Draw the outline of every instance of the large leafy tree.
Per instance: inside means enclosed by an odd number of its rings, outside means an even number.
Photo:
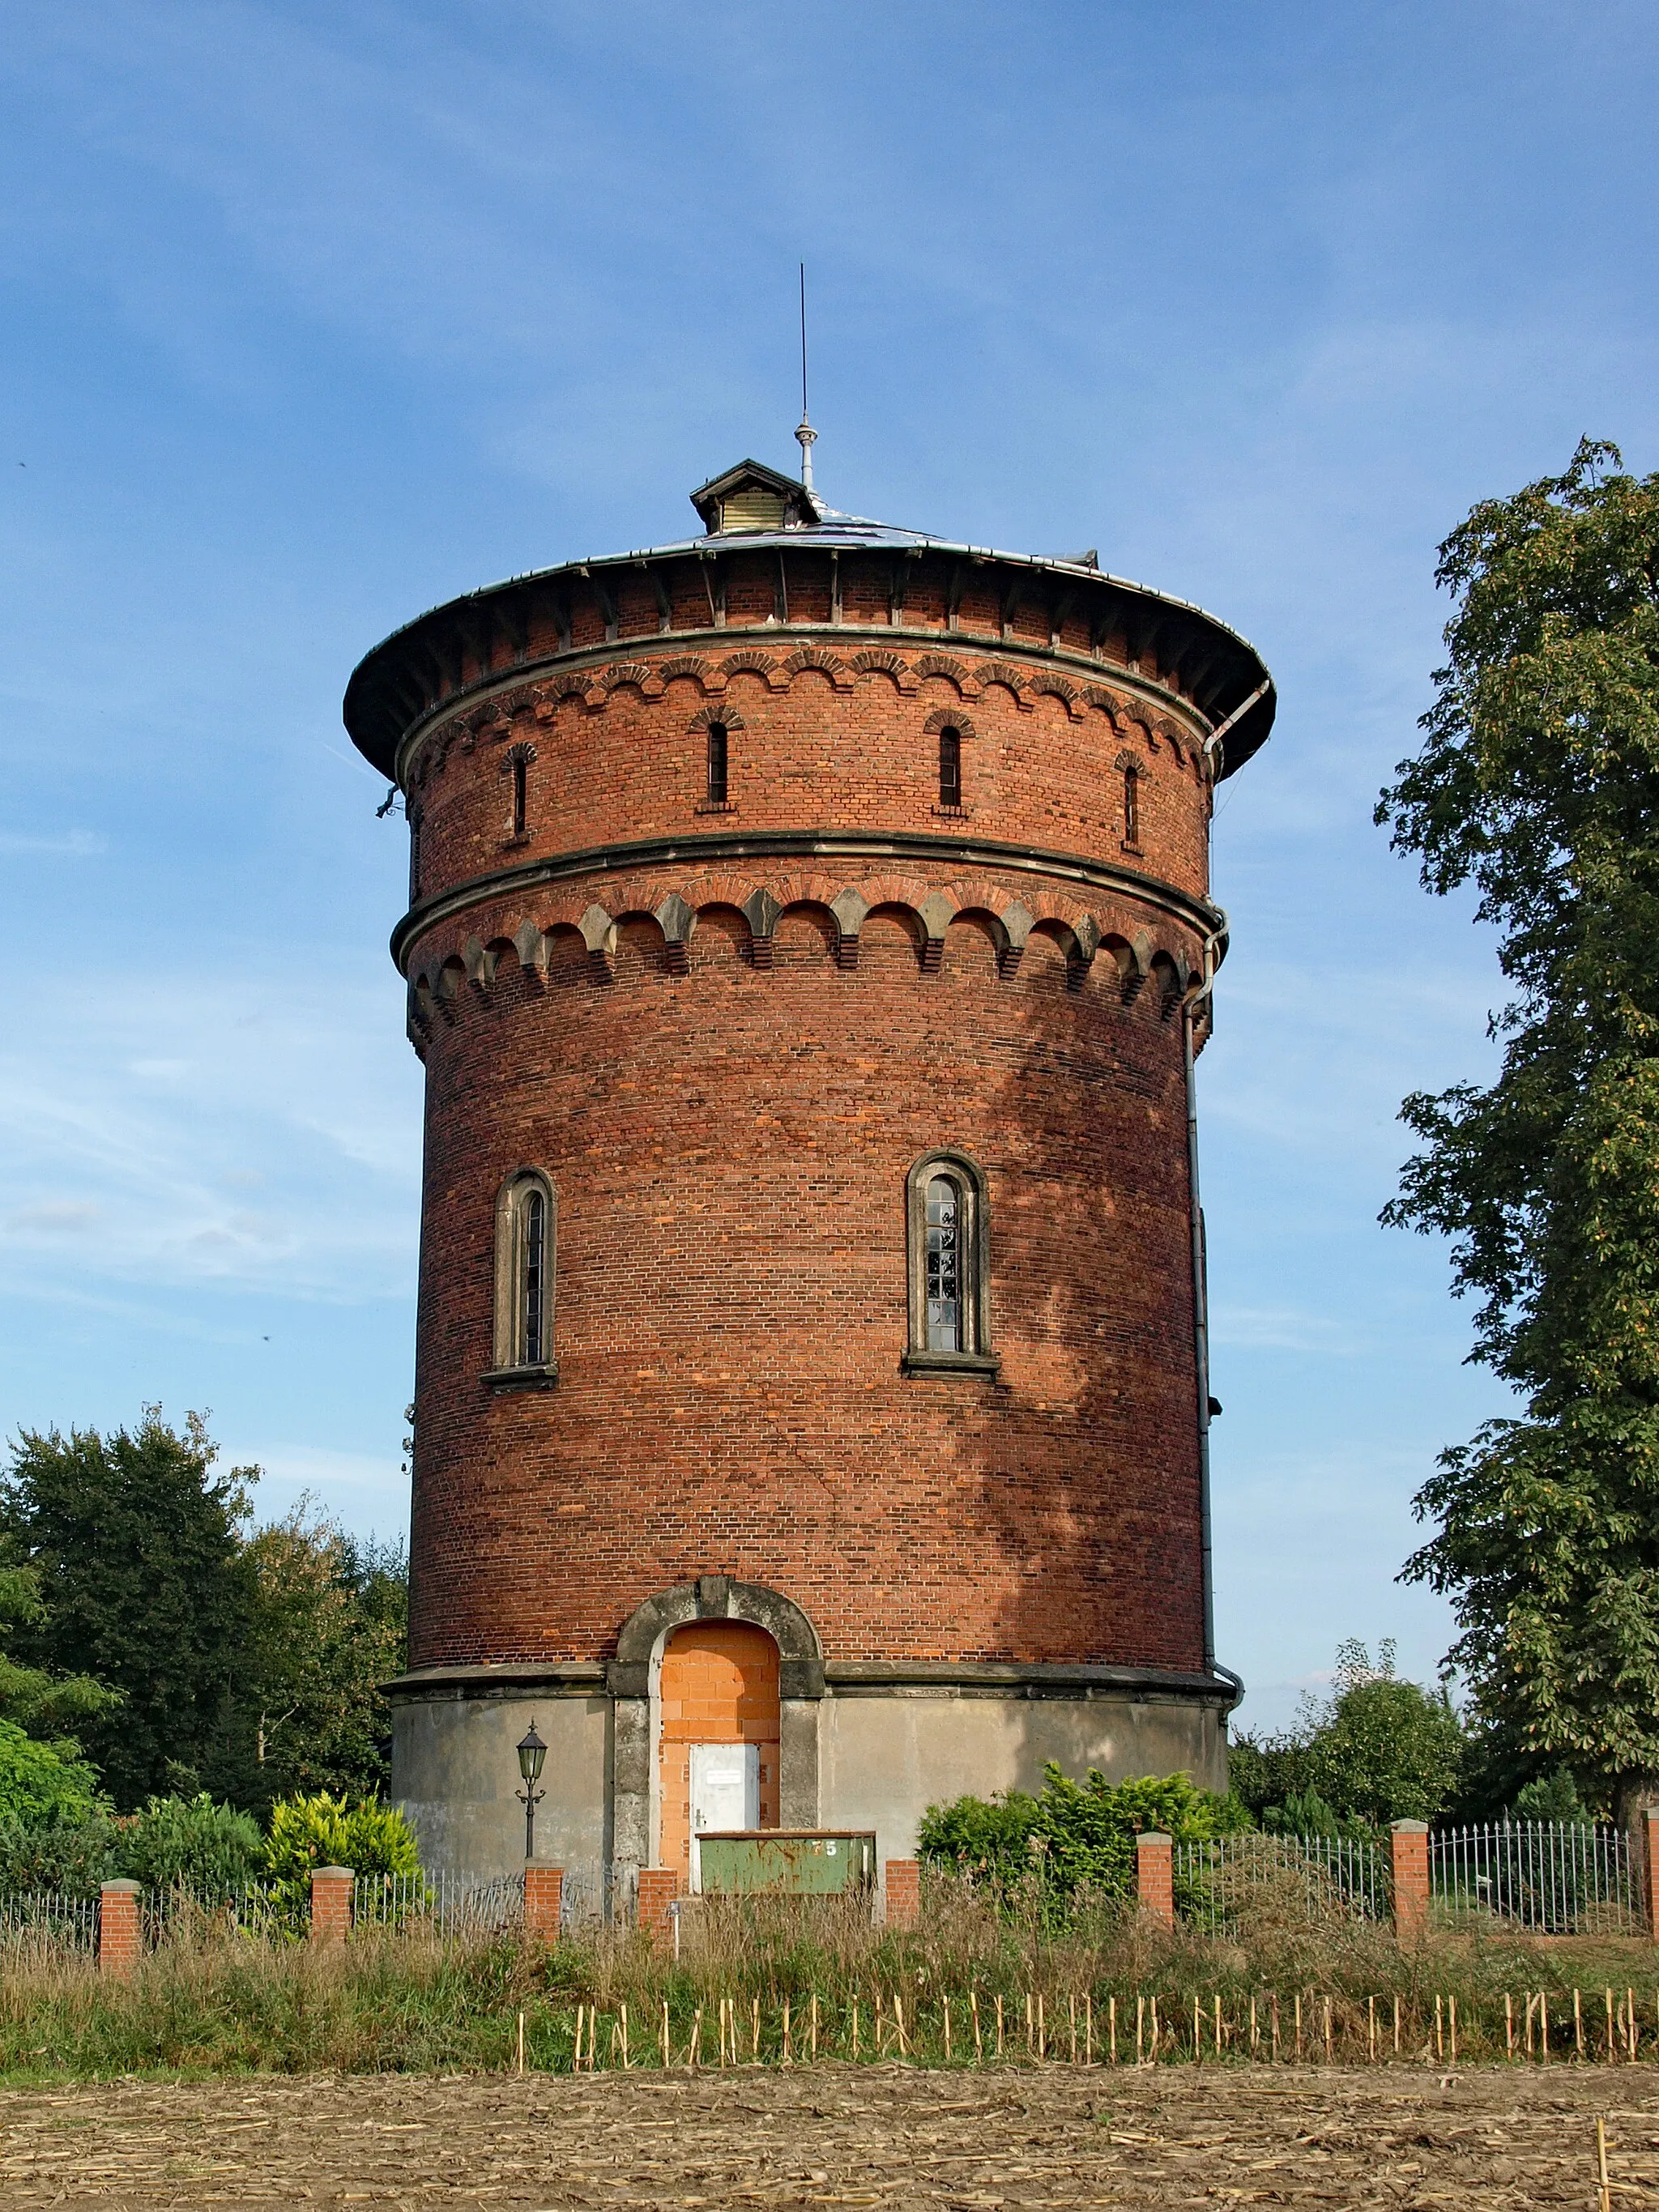
[[[402,1670],[407,1641],[407,1571],[403,1549],[357,1541],[302,1498],[285,1516],[257,1530],[246,1547],[252,1586],[248,1667],[237,1696],[243,1716],[242,1738],[253,1757],[242,1795],[262,1808],[276,1797],[326,1790],[354,1796],[372,1796],[387,1783],[390,1716],[378,1686]]]
[[[1492,1021],[1504,1053],[1496,1081],[1407,1098],[1401,1115],[1422,1142],[1384,1218],[1450,1236],[1456,1289],[1479,1299],[1474,1353],[1516,1389],[1524,1408],[1444,1453],[1416,1500],[1419,1516],[1438,1525],[1405,1572],[1452,1596],[1462,1633],[1452,1653],[1489,1719],[1511,1730],[1540,1767],[1564,1762],[1625,1818],[1659,1795],[1659,477],[1631,477],[1613,447],[1584,442],[1565,474],[1476,507],[1441,549],[1438,579],[1456,600],[1421,750],[1378,803],[1396,849],[1416,854],[1431,892],[1474,885],[1512,995]]]
[[[1428,1691],[1396,1675],[1393,1640],[1384,1639],[1374,1663],[1364,1644],[1351,1638],[1338,1644],[1333,1689],[1326,1700],[1305,1697],[1297,1728],[1263,1740],[1242,1736],[1230,1752],[1230,1775],[1236,1794],[1267,1828],[1294,1833],[1364,1831],[1403,1818],[1434,1820],[1457,1793],[1468,1749],[1463,1727],[1444,1690]]]
[[[122,1810],[176,1788],[230,1788],[236,1761],[234,1691],[245,1663],[250,1607],[249,1575],[240,1537],[254,1469],[214,1473],[216,1452],[199,1415],[189,1415],[181,1434],[149,1407],[135,1431],[22,1432],[0,1486],[0,1532],[10,1539],[40,1603],[34,1618],[17,1620],[12,1641],[20,1662],[58,1674],[88,1676],[122,1692],[118,1707],[76,1714],[76,1732]]]
[[[46,1668],[24,1664],[11,1652],[0,1649],[0,1716],[34,1738],[46,1740],[64,1759],[76,1759],[81,1747],[73,1732],[81,1724],[112,1711],[120,1702],[120,1692],[84,1674],[57,1674]],[[46,1620],[39,1568],[25,1564],[16,1538],[0,1535],[0,1643],[11,1643],[21,1632],[38,1631]]]

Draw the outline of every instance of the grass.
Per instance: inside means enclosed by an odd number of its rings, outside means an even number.
[[[128,1981],[101,1976],[88,1958],[16,1952],[0,1972],[0,2079],[23,2080],[258,2073],[457,2072],[515,2066],[521,2015],[528,2069],[567,2071],[574,2063],[579,2014],[596,2065],[621,2064],[624,2032],[631,2065],[659,2065],[665,2006],[672,2063],[685,2065],[695,2038],[701,2064],[785,2061],[807,2059],[815,2020],[819,2059],[880,2058],[943,2066],[949,2001],[951,2064],[1037,2063],[1108,2054],[1115,2006],[1119,2060],[1133,2060],[1138,2018],[1144,2057],[1267,2062],[1277,2017],[1279,2057],[1361,2063],[1394,2057],[1397,2001],[1401,2057],[1449,2060],[1454,2017],[1459,2063],[1504,2059],[1506,1993],[1520,2057],[1529,1995],[1546,1997],[1553,2059],[1575,2056],[1574,1989],[1584,2057],[1607,2057],[1608,1994],[1616,2014],[1612,2056],[1628,2056],[1632,2021],[1640,2057],[1659,2058],[1659,1950],[1644,1936],[1530,1941],[1477,1924],[1400,1942],[1389,1929],[1259,1892],[1241,1905],[1236,1934],[1224,1938],[1173,1929],[1110,1902],[1086,1903],[1062,1929],[995,1914],[965,1883],[933,1881],[915,1929],[880,1929],[855,1900],[702,1899],[684,1912],[678,1960],[635,1929],[601,1929],[545,1946],[501,1936],[442,1941],[423,1931],[361,1930],[347,1945],[318,1948],[238,1936],[207,1915],[180,1917]]]

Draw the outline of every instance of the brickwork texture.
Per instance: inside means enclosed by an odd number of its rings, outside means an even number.
[[[412,1668],[608,1660],[620,1625],[652,1595],[712,1573],[778,1590],[810,1616],[829,1661],[1110,1662],[1196,1674],[1205,1664],[1191,1229],[1181,1001],[1199,988],[1218,921],[1206,898],[1214,729],[1266,672],[1219,623],[1079,571],[1051,578],[985,558],[837,556],[804,540],[501,588],[390,640],[353,679],[347,719],[364,751],[397,773],[416,830],[411,910],[395,937],[427,1085],[412,1533]],[[989,1371],[909,1370],[906,1175],[939,1147],[977,1168],[988,1213]],[[544,1172],[557,1198],[548,1371],[535,1378],[494,1377],[497,1195],[520,1170]],[[667,1776],[691,1741],[756,1735],[775,1777],[775,1738],[744,1704],[750,1668],[726,1634],[670,1648],[662,1686],[663,1865],[678,1876],[686,1849]],[[939,731],[960,734],[961,805],[940,804]],[[727,799],[708,801],[709,723],[726,729]]]

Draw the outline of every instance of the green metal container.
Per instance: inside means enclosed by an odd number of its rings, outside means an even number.
[[[873,1888],[877,1879],[876,1838],[874,1832],[756,1830],[704,1833],[697,1838],[702,1892],[724,1893],[766,1892],[806,1895],[830,1895],[850,1890]]]

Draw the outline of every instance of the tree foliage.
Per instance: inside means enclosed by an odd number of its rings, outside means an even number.
[[[1422,1142],[1384,1218],[1450,1237],[1456,1291],[1477,1298],[1474,1354],[1516,1389],[1525,1409],[1444,1452],[1416,1500],[1419,1516],[1438,1525],[1405,1572],[1452,1596],[1462,1634],[1451,1654],[1489,1718],[1512,1727],[1539,1770],[1565,1761],[1593,1790],[1612,1790],[1624,1812],[1659,1787],[1659,966],[1651,949],[1659,938],[1659,478],[1626,476],[1614,447],[1583,442],[1565,474],[1477,507],[1442,546],[1437,576],[1457,602],[1421,750],[1380,799],[1378,814],[1437,895],[1472,884],[1513,994],[1491,1024],[1504,1048],[1496,1081],[1407,1098],[1401,1116]]]
[[[77,1758],[81,1745],[72,1731],[80,1724],[110,1712],[121,1703],[119,1692],[83,1674],[58,1674],[42,1668],[27,1665],[8,1652],[0,1650],[0,1717],[11,1722],[31,1735],[51,1742],[67,1759]],[[24,1563],[15,1539],[0,1536],[0,1639],[12,1641],[19,1631],[38,1630],[45,1623],[46,1609],[41,1596],[40,1569]]]
[[[231,1696],[244,1656],[248,1585],[240,1544],[252,1469],[212,1474],[216,1453],[200,1416],[190,1414],[180,1435],[149,1407],[135,1431],[22,1432],[0,1487],[0,1528],[21,1547],[26,1565],[37,1576],[43,1614],[16,1634],[20,1657],[61,1674],[85,1674],[122,1692],[120,1707],[83,1717],[79,1733],[119,1808],[133,1808],[167,1791],[182,1771],[195,1782],[220,1780],[228,1763]]]
[[[119,1810],[131,1811],[153,1800],[206,1796],[264,1814],[276,1797],[322,1789],[371,1796],[388,1780],[389,1717],[378,1686],[401,1669],[407,1636],[407,1571],[403,1549],[357,1542],[302,1498],[285,1517],[249,1533],[253,1467],[221,1472],[202,1416],[189,1414],[181,1433],[149,1407],[136,1431],[23,1433],[0,1485],[0,1625],[14,1650],[0,1659],[0,1711],[39,1733],[71,1723]]]
[[[92,1813],[98,1802],[97,1778],[88,1766],[29,1736],[14,1722],[0,1720],[0,1820],[25,1825],[79,1820]]]
[[[1341,1835],[1370,1832],[1399,1819],[1434,1820],[1457,1794],[1468,1751],[1464,1729],[1443,1688],[1431,1692],[1397,1677],[1393,1641],[1383,1640],[1375,1662],[1358,1639],[1345,1639],[1337,1649],[1334,1685],[1327,1700],[1304,1698],[1298,1728],[1260,1741],[1246,1735],[1231,1748],[1230,1770],[1233,1789],[1266,1828],[1283,1833]]]
[[[388,1779],[389,1713],[378,1686],[401,1670],[407,1638],[407,1570],[403,1548],[359,1543],[301,1498],[286,1516],[256,1531],[245,1549],[251,1584],[247,1668],[237,1695],[253,1768],[243,1784],[244,1801],[265,1808],[276,1797],[325,1790],[371,1796]]]

